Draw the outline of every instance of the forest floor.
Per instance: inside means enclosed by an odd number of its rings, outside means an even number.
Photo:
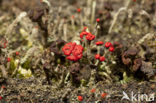
[[[56,0],[58,1],[52,0],[0,0],[0,69],[1,67],[0,76],[0,103],[130,103],[134,102],[139,103],[156,103],[156,0]],[[96,51],[96,46],[92,46],[95,42],[89,42],[86,45],[79,37],[80,32],[84,31],[83,27],[87,27],[89,32],[91,32],[96,35],[95,41],[112,42],[115,51],[110,53],[105,50],[102,52],[104,48],[100,48],[100,54],[105,54],[106,62],[99,62],[97,66],[94,57],[98,49]],[[75,42],[84,46],[83,58],[76,62],[71,62],[67,61],[60,48],[61,45],[71,41]],[[127,99],[122,97],[127,95]],[[80,100],[79,96],[84,99]]]

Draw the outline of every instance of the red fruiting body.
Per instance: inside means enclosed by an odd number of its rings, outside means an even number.
[[[109,42],[106,42],[105,45],[106,49],[107,48],[111,46],[113,45]]]
[[[81,9],[79,8],[78,7],[77,12],[81,12]]]
[[[2,86],[0,87],[4,89],[5,87],[6,86]]]
[[[86,28],[88,27],[84,27],[84,30],[88,29]]]
[[[80,32],[80,37],[82,40],[84,35],[83,32],[81,34]]]
[[[86,39],[89,41],[94,40],[95,39],[95,35],[92,34],[88,32],[84,31],[81,33],[80,34],[80,38],[83,39],[83,36],[86,35]]]
[[[6,48],[6,43],[4,43],[4,48]]]
[[[0,44],[2,44],[3,46],[0,45],[1,47],[6,48],[6,44],[8,43],[6,39],[3,38],[0,42],[2,42]]]
[[[11,58],[8,57],[7,60],[9,63],[11,60]]]
[[[81,59],[83,50],[83,47],[80,45],[76,45],[72,52],[72,55],[76,57],[77,59]]]
[[[66,59],[73,61],[77,61],[77,58],[75,56],[71,55],[69,56],[67,56]]]
[[[80,33],[80,37],[82,40],[84,35],[88,35],[88,32],[83,31],[85,32]]]
[[[96,45],[103,45],[103,41],[98,41],[97,40]]]
[[[105,57],[103,56],[102,56],[98,59],[101,61],[105,61]]]
[[[74,15],[71,16],[73,20],[75,17]]]
[[[67,57],[67,59],[72,61],[76,61],[82,58],[83,54],[83,47],[80,45],[78,45],[75,43],[70,42],[70,43],[65,44],[63,48],[62,49],[65,55],[67,55],[66,59]]]
[[[65,44],[63,48],[62,49],[64,53],[64,55],[65,55],[69,56],[74,48],[76,44],[74,41],[74,43],[70,42],[66,44]]]
[[[94,93],[95,91],[95,89],[91,89],[91,91],[89,92]]]
[[[86,31],[87,27],[85,27],[84,26],[83,31]]]
[[[78,100],[81,101],[83,100],[83,97],[82,96],[78,96]]]
[[[95,35],[94,35],[90,33],[88,33],[86,37],[87,40],[90,41],[91,41],[95,39]]]
[[[2,100],[2,96],[0,96],[0,100]]]
[[[114,51],[114,47],[112,45],[109,49],[110,52],[113,52]]]
[[[136,0],[134,0],[132,1],[136,2]]]
[[[106,93],[102,93],[101,96],[102,98],[106,98],[104,97],[108,94]]]
[[[19,52],[17,50],[16,55],[19,55]]]
[[[99,53],[98,55],[97,53],[95,56],[95,59],[99,59],[100,57]]]
[[[98,18],[95,20],[98,22],[100,22],[100,19]]]

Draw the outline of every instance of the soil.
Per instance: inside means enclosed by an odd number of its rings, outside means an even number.
[[[38,80],[34,78],[31,78],[27,79],[9,79],[7,82],[9,83],[3,83],[3,87],[4,85],[5,87],[1,93],[3,96],[3,100],[1,100],[1,103],[47,103],[77,103],[77,95],[81,95],[80,94],[85,98],[82,102],[83,103],[96,103],[94,102],[98,101],[98,103],[130,103],[130,101],[126,100],[121,100],[121,99],[123,96],[123,91],[129,95],[127,96],[130,96],[132,91],[135,93],[133,94],[145,94],[150,95],[151,93],[155,93],[156,87],[156,83],[144,81],[144,82],[139,83],[135,81],[124,84],[115,84],[107,85],[106,83],[102,82],[97,83],[95,87],[96,90],[95,93],[90,93],[91,88],[87,87],[83,88],[76,88],[73,86],[66,86],[62,88],[57,87],[49,85],[46,84],[45,81],[40,79]],[[103,98],[100,97],[100,93],[101,93],[103,92],[107,93],[107,97]],[[147,103],[145,100],[141,102],[143,103]],[[155,101],[151,102],[149,103],[155,103]],[[155,95],[154,98],[156,97]]]

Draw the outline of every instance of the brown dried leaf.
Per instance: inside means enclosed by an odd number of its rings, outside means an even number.
[[[114,42],[113,45],[115,48],[115,49],[119,49],[118,48],[120,49],[124,47],[123,46],[122,44],[118,42]]]
[[[124,52],[125,57],[134,56],[136,56],[138,52],[137,48],[130,48],[132,49],[128,49],[128,50]]]
[[[142,59],[140,58],[134,60],[133,71],[137,71],[141,66],[142,64]]]
[[[133,60],[138,53],[138,52],[137,48],[131,48],[129,49],[122,54],[122,60],[125,65],[129,65]]]
[[[125,58],[125,54],[122,54],[122,62],[126,65],[130,65],[131,61],[131,59],[129,58]]]
[[[55,53],[56,54],[60,54],[60,47],[64,45],[66,42],[64,40],[60,39],[57,40],[53,42],[52,43],[50,47],[50,51]]]

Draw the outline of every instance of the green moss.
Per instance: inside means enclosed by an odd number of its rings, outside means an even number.
[[[81,80],[81,85],[83,86],[87,86],[87,84],[88,82],[84,79]]]
[[[57,63],[60,64],[61,64],[61,62],[60,57],[58,60],[57,58]]]
[[[10,62],[10,71],[8,71],[12,73],[15,69],[16,69],[17,65],[15,65],[15,60],[12,58]]]
[[[30,65],[31,61],[29,59],[22,64],[22,68],[29,69],[30,67]]]

